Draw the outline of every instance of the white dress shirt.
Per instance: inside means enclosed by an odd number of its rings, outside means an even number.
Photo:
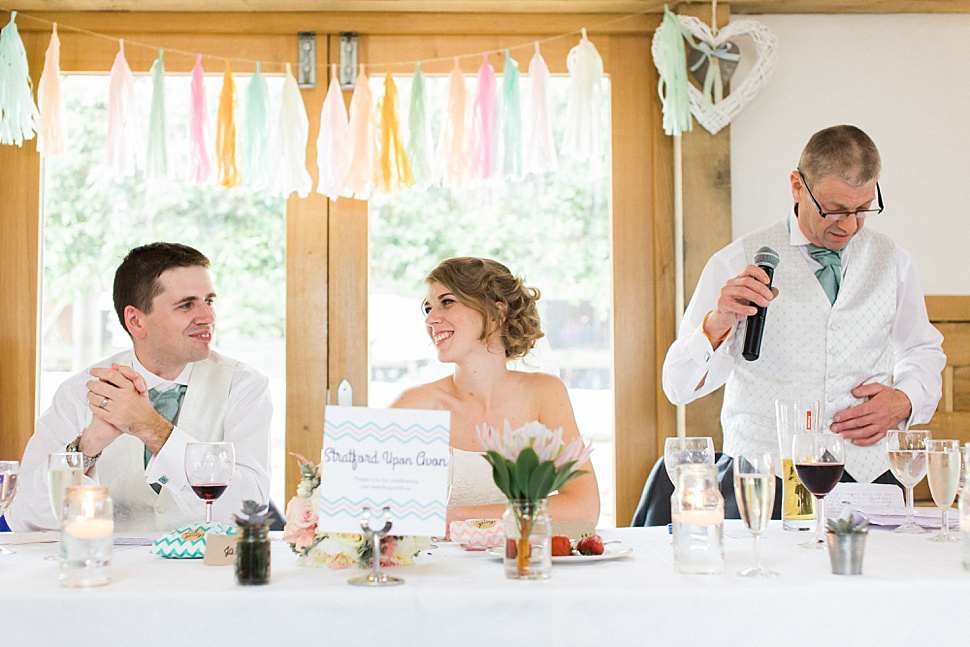
[[[719,251],[709,260],[702,273],[681,324],[677,339],[668,350],[663,367],[662,384],[666,396],[674,404],[685,404],[714,391],[725,383],[734,365],[736,355],[729,351],[736,344],[744,343],[736,325],[716,351],[702,329],[704,316],[714,308],[722,288],[728,280],[739,275],[748,264],[741,243],[735,241]],[[946,360],[941,351],[942,335],[929,322],[917,271],[910,254],[896,244],[895,249],[897,289],[896,312],[889,338],[895,358],[893,386],[907,395],[912,405],[912,414],[906,425],[928,422],[936,410],[942,387],[941,369]],[[813,272],[822,267],[809,253],[806,246],[809,242],[799,228],[793,208],[789,215],[790,245],[801,247],[801,253]],[[847,245],[842,254],[842,276],[851,268],[854,237]],[[696,387],[705,378],[704,385]]]
[[[228,488],[213,505],[213,520],[232,523],[232,513],[242,510],[242,500],[251,499],[265,504],[269,499],[270,463],[269,458],[272,409],[268,378],[243,362],[235,362],[231,378],[229,398],[221,437],[234,445],[235,471]],[[92,418],[88,405],[86,384],[93,376],[86,370],[69,377],[56,391],[50,407],[38,420],[35,432],[28,442],[22,461],[17,496],[5,516],[12,530],[20,532],[58,528],[50,507],[47,477],[47,457],[49,453],[60,452],[89,425]],[[205,504],[192,490],[185,477],[184,460],[185,446],[196,439],[180,428],[176,416],[176,424],[164,445],[144,469],[146,483],[159,482],[175,499],[186,521],[202,521]],[[144,368],[132,352],[106,360],[107,364],[126,355],[132,358],[131,365],[145,380],[148,388],[163,390],[188,383],[192,372],[192,363],[173,381],[166,381]],[[84,485],[100,485],[96,465],[84,479]],[[126,493],[113,486],[110,493],[117,506]],[[126,529],[159,530],[146,518],[141,524]]]

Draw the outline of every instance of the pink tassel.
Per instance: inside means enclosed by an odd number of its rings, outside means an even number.
[[[468,167],[472,175],[485,180],[493,176],[494,168],[494,161],[497,156],[498,143],[496,83],[495,70],[489,62],[487,52],[478,73],[478,91],[473,103],[473,110],[471,130],[471,142],[469,148]]]
[[[138,144],[139,130],[135,105],[134,78],[125,58],[123,40],[119,40],[119,49],[110,72],[107,138],[107,165],[122,174],[131,174],[139,164]]]
[[[556,171],[559,167],[549,119],[548,98],[548,87],[550,80],[550,72],[540,53],[538,41],[536,42],[534,55],[530,62],[528,71],[531,88],[530,96],[526,108],[524,141],[524,172],[539,174]]]
[[[60,91],[60,72],[59,63],[60,43],[57,33],[57,25],[55,21],[46,55],[45,66],[41,76],[37,91],[41,122],[37,142],[37,149],[43,156],[52,156],[63,152],[66,138],[62,117],[64,113],[63,98]]]
[[[189,135],[190,153],[192,164],[191,177],[194,182],[198,184],[205,182],[211,173],[211,162],[206,146],[206,141],[208,130],[208,116],[204,82],[204,71],[202,67],[202,56],[199,54],[191,74],[191,103],[189,123]]]
[[[441,163],[443,170],[443,184],[454,187],[460,187],[464,180],[466,168],[465,163],[465,139],[466,133],[465,114],[467,95],[464,77],[460,68],[459,61],[455,56],[453,68],[449,74],[449,98],[446,124],[442,130],[439,148]]]
[[[373,97],[369,87],[364,65],[362,63],[357,77],[356,86],[351,99],[349,120],[350,150],[351,164],[340,196],[365,200],[369,197],[374,185],[374,145]]]
[[[347,112],[337,74],[337,66],[333,63],[330,85],[321,111],[320,126],[317,142],[317,160],[319,176],[317,191],[333,200],[337,200],[349,169],[351,154],[349,139],[349,124]]]

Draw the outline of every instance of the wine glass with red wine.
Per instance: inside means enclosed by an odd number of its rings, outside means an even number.
[[[212,503],[221,496],[228,486],[234,471],[234,448],[232,442],[195,442],[186,444],[185,455],[185,471],[187,480],[195,494],[206,503],[205,522],[210,523],[212,519]]]
[[[844,440],[841,436],[831,433],[815,433],[811,434],[794,434],[792,456],[797,476],[805,487],[813,494],[816,500],[816,534],[814,539],[800,545],[807,548],[821,548],[824,544],[824,529],[825,525],[824,498],[840,480],[844,472],[845,454]]]

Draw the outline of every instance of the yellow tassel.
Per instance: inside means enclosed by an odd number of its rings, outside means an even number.
[[[236,164],[236,130],[234,121],[235,103],[235,87],[233,78],[231,73],[229,60],[227,58],[224,73],[224,81],[219,101],[216,138],[216,153],[218,160],[219,182],[223,187],[230,188],[237,186],[240,180]]]
[[[379,182],[380,189],[386,192],[391,192],[407,186],[413,185],[414,181],[409,162],[401,136],[397,107],[398,99],[396,86],[388,69],[385,79],[385,90],[380,109],[381,117],[381,176]]]

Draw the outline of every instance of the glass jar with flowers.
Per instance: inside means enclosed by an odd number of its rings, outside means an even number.
[[[235,568],[237,580],[242,585],[259,585],[268,583],[270,572],[270,543],[268,533],[272,520],[269,513],[269,507],[265,504],[261,505],[252,500],[244,500],[241,514],[234,514],[238,535],[235,551]]]
[[[485,450],[484,456],[491,465],[496,486],[507,496],[508,504],[503,520],[506,539],[504,561],[506,576],[513,579],[547,579],[551,571],[551,522],[548,510],[548,497],[572,479],[587,472],[575,468],[587,461],[591,449],[585,447],[580,437],[566,445],[562,439],[562,430],[551,431],[539,422],[533,422],[513,431],[507,420],[501,432],[487,425],[477,428],[479,439]]]

